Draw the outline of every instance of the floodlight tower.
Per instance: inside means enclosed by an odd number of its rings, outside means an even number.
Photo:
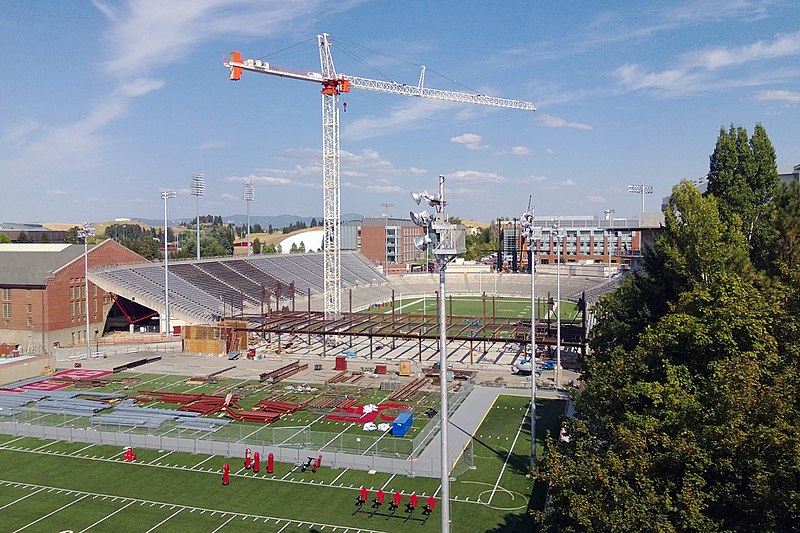
[[[90,329],[89,306],[88,273],[88,238],[94,235],[94,228],[89,225],[88,222],[84,222],[83,226],[78,231],[78,236],[84,240],[84,264],[85,270],[84,283],[85,299],[84,303],[85,307],[86,335],[87,361],[90,357],[91,352],[90,347]]]
[[[176,192],[172,190],[163,190],[161,196],[164,201],[164,257],[165,279],[165,314],[164,331],[166,335],[170,335],[170,318],[169,295],[169,284],[168,261],[168,227],[167,206],[167,202],[169,199],[176,198]]]
[[[643,216],[645,209],[645,195],[649,194],[653,194],[653,185],[637,184],[628,185],[628,193],[641,194],[641,212]],[[640,225],[641,223],[641,216],[640,218]]]
[[[557,292],[555,308],[557,321],[557,335],[556,358],[556,365],[555,374],[557,387],[561,387],[561,314],[560,310],[561,300],[561,294],[560,273],[562,246],[562,240],[565,235],[564,229],[560,227],[560,221],[556,219],[552,219],[552,229],[555,236],[557,268]]]
[[[200,261],[200,231],[199,208],[199,198],[204,195],[205,187],[205,179],[203,174],[195,173],[192,179],[192,183],[190,191],[196,198],[196,259]]]
[[[441,466],[441,531],[446,532],[450,530],[450,499],[448,444],[447,436],[449,422],[447,388],[447,351],[446,344],[447,334],[445,284],[445,274],[448,263],[466,252],[465,236],[467,231],[464,225],[447,223],[445,212],[444,188],[445,176],[439,175],[439,192],[435,195],[430,195],[425,191],[421,193],[412,193],[412,197],[417,205],[424,199],[429,206],[436,208],[433,218],[428,211],[409,213],[414,223],[426,229],[425,235],[414,238],[415,247],[421,251],[426,251],[431,245],[439,268],[439,350],[440,408]],[[436,238],[435,242],[429,237],[430,229],[434,232]]]
[[[531,354],[530,358],[531,370],[531,401],[530,414],[531,436],[531,471],[536,465],[536,447],[535,428],[536,406],[535,402],[536,392],[536,340],[535,335],[536,329],[535,325],[536,321],[535,276],[535,263],[536,241],[541,240],[542,228],[534,226],[534,208],[531,203],[531,198],[529,197],[528,211],[523,212],[520,220],[523,231],[523,237],[526,241],[531,252],[530,268],[531,278],[531,329],[530,333],[531,345]]]
[[[254,200],[254,183],[250,180],[246,180],[244,184],[243,194],[243,198],[246,202],[247,232],[247,256],[251,255],[250,230],[250,202]]]
[[[298,80],[314,82],[322,85],[323,177],[324,245],[324,310],[326,319],[338,319],[341,312],[341,293],[340,186],[339,113],[338,96],[342,93],[348,93],[354,88],[445,101],[533,111],[537,108],[530,102],[500,98],[483,95],[431,89],[424,86],[424,66],[417,85],[337,74],[331,54],[331,37],[325,33],[317,36],[321,68],[321,72],[298,71],[278,67],[260,59],[242,59],[240,52],[231,52],[229,60],[224,65],[229,68],[231,81],[239,80],[244,70]]]
[[[606,249],[608,262],[608,277],[610,280],[611,274],[611,262],[610,258],[611,252],[611,241],[613,225],[613,216],[616,210],[612,209],[604,209],[605,219],[608,223]]]

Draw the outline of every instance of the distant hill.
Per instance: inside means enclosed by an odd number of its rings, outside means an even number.
[[[268,216],[250,215],[250,225],[260,224],[263,228],[267,228],[271,224],[275,229],[285,227],[298,222],[304,222],[309,225],[314,218],[320,223],[323,216],[315,217],[304,217],[296,215],[282,214],[283,215]],[[247,222],[247,216],[242,214],[222,216],[223,223],[231,223],[238,226],[244,226]],[[138,221],[151,226],[163,226],[163,220],[141,218],[131,217],[131,220]],[[169,219],[169,224],[172,226],[184,223],[191,223],[195,217],[187,218]],[[359,219],[363,219],[363,215],[356,213],[347,213],[341,217],[343,221],[347,221]]]

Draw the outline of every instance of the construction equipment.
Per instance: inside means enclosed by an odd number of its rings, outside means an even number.
[[[244,70],[298,80],[322,84],[323,168],[324,254],[324,310],[326,319],[339,319],[341,310],[340,178],[339,117],[338,95],[348,93],[354,88],[430,99],[531,111],[537,110],[533,103],[481,95],[433,89],[424,86],[425,66],[421,71],[419,82],[415,85],[337,74],[331,54],[331,37],[327,34],[317,35],[322,72],[300,72],[275,66],[258,59],[242,59],[240,52],[233,51],[225,65],[230,70],[230,80],[238,81]]]

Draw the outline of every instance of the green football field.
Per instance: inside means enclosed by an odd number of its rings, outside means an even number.
[[[292,464],[276,463],[273,474],[267,474],[265,460],[259,473],[244,469],[241,459],[166,451],[138,449],[135,463],[125,462],[118,447],[0,435],[0,523],[4,532],[178,532],[193,531],[223,532],[256,531],[279,532],[310,531],[368,532],[437,531],[439,526],[438,506],[429,516],[423,515],[424,496],[439,496],[439,480],[336,468],[324,463],[316,473],[302,472]],[[519,531],[531,528],[527,515],[532,491],[536,496],[535,507],[543,506],[543,495],[526,476],[530,450],[529,398],[501,395],[489,410],[457,468],[464,471],[451,485],[452,531]],[[547,432],[556,433],[565,407],[563,401],[538,401],[537,443],[541,444]],[[378,489],[403,493],[403,505],[393,513],[384,506],[373,509],[371,500]],[[360,511],[355,505],[357,491],[362,485],[371,491],[370,500]],[[423,498],[418,508],[407,513],[405,505],[412,491]],[[224,463],[231,464],[230,485],[221,485],[221,472]],[[458,467],[471,458],[474,469]]]
[[[488,297],[484,300],[480,297],[458,297],[446,297],[446,312],[454,316],[512,318],[530,318],[532,305],[530,298]],[[436,300],[435,296],[397,299],[395,303],[397,313],[420,315],[437,315]],[[575,319],[577,311],[576,305],[568,301],[562,301],[561,308],[561,317],[566,320]],[[392,313],[391,301],[374,304],[369,309],[370,313]],[[537,318],[546,318],[548,311],[548,307],[546,299],[541,299],[537,304]]]

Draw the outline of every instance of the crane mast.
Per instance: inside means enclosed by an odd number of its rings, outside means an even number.
[[[536,105],[530,102],[481,95],[428,88],[424,86],[424,66],[421,72],[419,83],[415,85],[337,74],[331,54],[331,40],[329,34],[320,34],[318,38],[321,72],[303,72],[272,65],[266,61],[251,59],[242,60],[240,52],[232,52],[225,65],[230,71],[230,80],[240,80],[243,70],[321,84],[322,114],[324,243],[324,310],[326,319],[338,319],[341,313],[340,164],[339,126],[340,122],[338,99],[340,94],[350,92],[353,88],[430,99],[529,111],[536,111]]]

